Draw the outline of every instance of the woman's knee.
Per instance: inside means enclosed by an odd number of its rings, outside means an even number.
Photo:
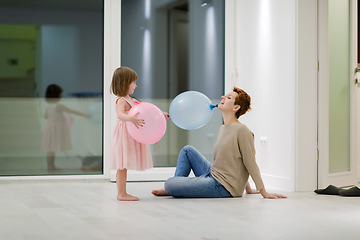
[[[173,189],[173,181],[172,179],[174,178],[170,178],[166,180],[164,184],[164,188],[166,192],[167,192],[170,196]]]
[[[172,196],[177,195],[175,194],[179,186],[178,179],[177,177],[172,177],[170,178],[169,179],[165,181],[164,188],[167,193]]]
[[[186,152],[191,151],[195,151],[193,150],[197,151],[196,148],[195,148],[191,145],[187,145],[185,146],[180,150]]]

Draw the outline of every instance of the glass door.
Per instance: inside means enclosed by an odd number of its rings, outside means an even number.
[[[122,1],[121,8],[121,65],[134,69],[138,75],[137,87],[133,95],[141,101],[150,102],[156,105],[163,111],[168,112],[172,99],[182,92],[192,90],[201,92],[210,98],[213,103],[218,103],[224,91],[224,58],[225,0],[217,1],[206,1],[198,0],[186,1],[182,0],[172,1],[142,0],[134,0],[130,1]],[[165,178],[172,176],[176,165],[178,154],[185,145],[190,144],[197,148],[209,161],[213,160],[213,147],[215,143],[218,129],[222,123],[222,118],[219,111],[214,111],[212,118],[205,126],[199,129],[190,131],[180,129],[170,121],[167,122],[167,129],[165,135],[157,144],[159,148],[151,146],[154,165],[155,169],[146,172],[137,179],[132,178],[130,170],[128,176],[130,180],[153,179],[145,176],[148,172],[167,169],[168,173]]]
[[[356,156],[357,152],[356,147],[357,136],[356,131],[357,114],[356,105],[356,82],[355,84],[357,62],[356,45],[357,31],[356,27],[357,17],[357,6],[356,1],[349,0],[345,1],[327,0],[329,1],[319,1],[319,42],[318,46],[319,52],[319,82],[318,87],[319,101],[318,115],[319,159],[319,188],[325,187],[330,184],[341,186],[356,184]]]
[[[102,119],[103,85],[103,1],[91,0],[85,2],[69,0],[59,1],[0,1],[0,120],[0,176],[33,176],[66,175],[103,175]]]

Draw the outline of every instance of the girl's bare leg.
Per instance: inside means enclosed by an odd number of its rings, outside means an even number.
[[[47,168],[48,172],[54,172],[61,171],[61,169],[54,166],[56,165],[54,164],[55,158],[55,152],[47,152]]]
[[[117,189],[118,193],[117,198],[119,201],[139,201],[139,198],[131,195],[127,194],[126,189],[127,171],[127,169],[119,169],[116,174],[116,179]]]

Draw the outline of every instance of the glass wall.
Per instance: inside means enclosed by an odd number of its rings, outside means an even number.
[[[138,75],[137,88],[132,96],[142,101],[150,102],[158,106],[161,110],[168,112],[172,99],[182,92],[190,90],[202,92],[215,104],[219,103],[224,91],[224,34],[225,0],[206,1],[202,0],[133,0],[131,1],[122,1],[121,14],[121,65],[130,67],[136,71]],[[182,147],[189,144],[197,148],[209,161],[213,161],[213,147],[216,141],[218,130],[222,123],[221,112],[215,108],[211,120],[200,129],[188,131],[179,128],[170,121],[167,122],[166,134],[158,143],[159,148],[153,146],[152,151],[154,166],[159,167],[171,167],[176,165],[178,154]]]
[[[57,174],[71,175],[84,174],[102,174],[102,158],[103,152],[102,145],[103,61],[103,1],[96,0],[78,1],[67,0],[59,1],[30,1],[0,1],[0,114],[0,176],[52,175]]]
[[[349,78],[350,60],[350,8],[349,1],[340,1],[330,0],[329,3],[329,173],[337,173],[350,171],[350,82]]]

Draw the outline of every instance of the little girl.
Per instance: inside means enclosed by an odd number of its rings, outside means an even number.
[[[152,158],[149,145],[140,143],[133,139],[128,132],[125,123],[126,121],[130,121],[138,128],[146,124],[143,119],[137,118],[137,114],[133,115],[128,115],[129,110],[136,104],[138,103],[135,99],[128,96],[134,93],[136,86],[137,75],[135,71],[127,67],[120,67],[115,70],[113,76],[110,91],[117,96],[116,103],[117,120],[111,143],[111,169],[116,169],[117,197],[118,201],[137,201],[140,199],[127,193],[126,189],[127,173],[127,169],[142,171],[153,167]],[[169,120],[170,118],[169,114],[164,113],[166,119]]]
[[[54,163],[55,157],[55,152],[60,151],[67,151],[72,149],[70,137],[70,127],[67,121],[70,115],[67,115],[70,113],[82,116],[90,119],[89,115],[69,108],[62,104],[57,103],[60,101],[62,92],[63,91],[61,87],[55,84],[51,84],[46,88],[45,98],[48,104],[43,118],[47,119],[47,123],[42,138],[41,149],[47,153],[47,168],[48,172],[52,173],[61,171],[61,169],[57,168]]]

